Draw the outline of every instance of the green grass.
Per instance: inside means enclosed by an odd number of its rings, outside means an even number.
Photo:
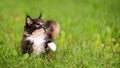
[[[0,5],[0,68],[120,68],[120,5],[120,1],[118,0],[38,0],[19,0],[21,1],[15,0],[1,0]],[[41,11],[44,17],[44,20],[51,19],[53,19],[59,22],[61,29],[60,33],[56,39],[55,40],[56,45],[57,43],[57,48],[56,52],[51,52],[52,56],[52,58],[51,59],[49,55],[49,60],[47,54],[43,55],[39,57],[29,57],[28,54],[22,55],[21,56],[20,48],[21,44],[20,42],[22,37],[23,27],[24,27],[26,14],[28,14],[33,18],[35,18],[39,16],[39,15]]]

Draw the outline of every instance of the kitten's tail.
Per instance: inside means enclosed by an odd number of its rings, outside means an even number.
[[[58,34],[60,30],[60,26],[59,25],[56,21],[52,20],[48,20],[46,23],[46,27],[48,28],[48,34],[50,37],[50,38],[54,39]]]

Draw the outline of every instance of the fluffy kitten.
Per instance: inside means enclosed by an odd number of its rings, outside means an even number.
[[[59,32],[60,28],[58,23],[55,23],[57,22],[53,20],[49,20],[44,23],[43,24],[42,16],[41,14],[38,18],[34,19],[31,18],[31,17],[27,15],[26,18],[26,23],[24,27],[24,31],[22,41],[22,54],[26,53],[27,52],[30,54],[41,55],[39,54],[44,53],[50,50],[56,51],[54,50],[56,50],[56,46],[53,41],[53,40],[55,37]]]

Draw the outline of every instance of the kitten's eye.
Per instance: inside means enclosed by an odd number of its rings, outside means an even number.
[[[38,24],[42,25],[43,23],[42,22],[38,22]]]
[[[40,25],[43,25],[43,23],[40,23]]]

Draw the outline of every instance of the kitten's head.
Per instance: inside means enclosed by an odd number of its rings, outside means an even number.
[[[26,18],[25,31],[27,31],[27,33],[32,34],[32,32],[38,29],[43,28],[44,28],[44,24],[42,19],[42,15],[40,13],[40,16],[38,18],[34,19],[33,19],[29,16],[27,14]]]

